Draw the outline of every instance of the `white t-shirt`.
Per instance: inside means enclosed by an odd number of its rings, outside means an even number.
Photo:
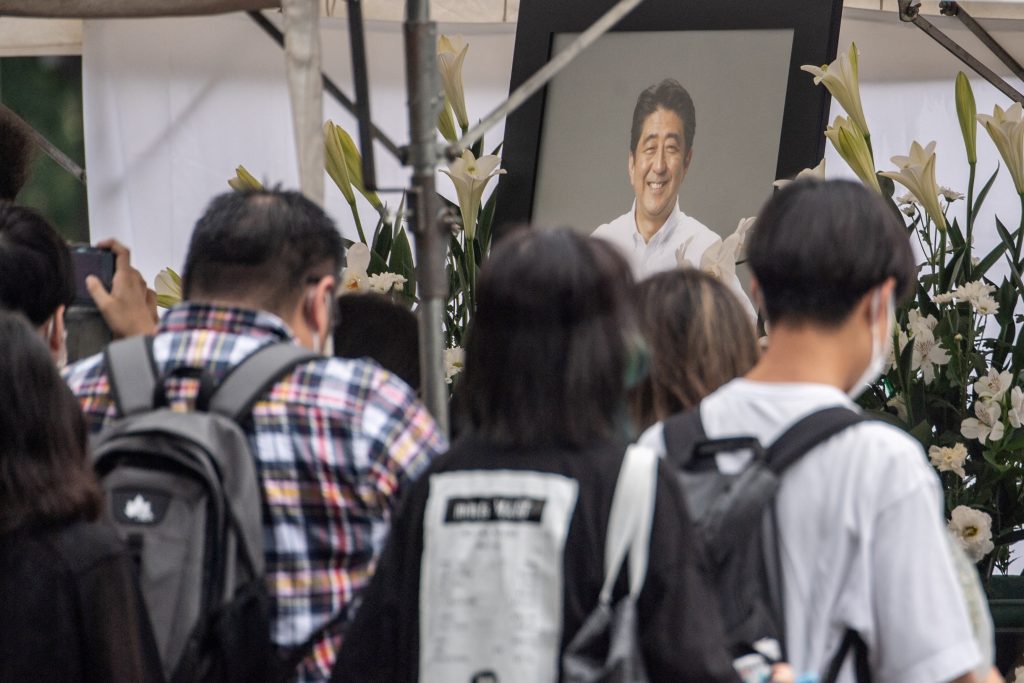
[[[955,679],[981,662],[945,538],[940,485],[919,444],[900,429],[874,421],[848,428],[812,450],[786,472],[776,500],[784,581],[787,656],[797,672],[824,672],[847,628],[855,628],[867,644],[875,683],[936,683]],[[835,387],[817,384],[763,383],[737,378],[701,402],[701,417],[707,436],[753,435],[766,447],[803,416],[824,407],[855,404]],[[644,433],[639,442],[665,453],[660,422]],[[839,681],[853,682],[852,667],[847,664]]]
[[[609,242],[617,246],[629,262],[635,278],[639,280],[656,273],[677,268],[679,264],[675,252],[684,245],[683,259],[694,268],[700,268],[701,259],[707,249],[720,239],[716,233],[695,219],[682,212],[677,203],[672,213],[658,231],[646,243],[637,228],[635,218],[636,201],[628,212],[608,223],[601,225],[591,235]],[[756,319],[756,313],[735,274],[727,284],[733,290],[752,319]]]

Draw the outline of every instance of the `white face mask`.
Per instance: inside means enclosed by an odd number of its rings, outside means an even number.
[[[886,326],[885,333],[880,342],[877,321],[879,308],[881,304],[881,293],[879,289],[873,296],[871,306],[871,322],[870,329],[872,344],[872,351],[871,360],[861,376],[851,387],[847,393],[851,399],[856,399],[870,386],[874,384],[884,372],[892,348],[892,327],[895,314],[895,305],[891,296],[887,302]]]

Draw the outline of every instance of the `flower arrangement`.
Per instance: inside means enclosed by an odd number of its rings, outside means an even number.
[[[417,304],[415,268],[410,240],[405,225],[404,196],[396,211],[391,211],[377,194],[366,189],[362,177],[362,159],[354,140],[343,128],[329,120],[324,124],[325,169],[349,206],[359,241],[346,240],[346,264],[341,276],[340,293],[377,291],[411,307]],[[496,195],[492,194],[485,203],[482,197],[491,180],[505,171],[500,168],[499,145],[489,154],[484,154],[482,138],[441,170],[454,185],[457,205],[440,195],[451,227],[447,261],[449,293],[444,324],[446,381],[451,383],[462,368],[462,346],[466,330],[475,308],[476,274],[490,250]],[[470,128],[463,87],[462,68],[470,47],[459,37],[441,36],[438,43],[437,63],[444,89],[444,104],[437,123],[437,130],[446,141],[453,143]],[[168,267],[158,275],[156,285],[159,306],[168,308],[181,300],[180,277]],[[262,184],[243,166],[239,166],[228,184],[233,190],[262,189]],[[356,192],[363,196],[376,213],[374,230],[368,237],[359,211]]]
[[[849,114],[836,117],[825,135],[861,181],[890,201],[902,213],[920,258],[917,292],[897,311],[891,367],[862,401],[866,408],[885,411],[922,443],[943,484],[950,531],[972,560],[980,563],[986,578],[996,569],[1005,571],[1010,561],[1010,545],[1024,538],[1024,347],[1023,316],[1015,310],[1024,292],[1022,249],[1024,238],[1024,117],[1019,103],[1005,110],[996,105],[993,115],[978,114],[968,78],[960,72],[955,80],[955,102],[970,174],[966,195],[938,186],[935,175],[936,144],[913,142],[907,155],[891,157],[895,170],[878,172],[860,99],[856,47],[851,44],[849,51],[825,67],[805,66]],[[977,124],[983,125],[1010,174],[1022,205],[1021,222],[1012,230],[996,217],[993,225],[979,225],[979,213],[998,173],[998,168],[978,187]],[[1001,241],[988,253],[974,254],[974,233],[982,229],[996,231]],[[993,268],[1003,263],[1009,274],[995,278]],[[895,197],[897,183],[907,192]],[[962,200],[961,211],[949,210]]]

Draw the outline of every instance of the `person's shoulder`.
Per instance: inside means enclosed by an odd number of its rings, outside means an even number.
[[[120,561],[126,557],[126,552],[123,544],[112,529],[101,521],[89,522],[82,519],[47,530],[43,535],[46,542],[56,553],[69,572],[76,575],[88,572],[98,565],[111,561]]]
[[[307,403],[322,410],[349,413],[368,403],[397,407],[405,406],[416,400],[413,390],[401,379],[372,360],[363,358],[357,359],[322,357],[300,363],[275,385],[272,396],[290,403]]]
[[[610,221],[601,225],[590,234],[593,237],[612,241],[621,240],[630,235],[636,230],[632,218],[632,209]]]
[[[722,239],[720,235],[708,227],[698,220],[686,214],[680,210],[677,237],[678,241],[692,240],[692,247],[702,252],[714,243]]]

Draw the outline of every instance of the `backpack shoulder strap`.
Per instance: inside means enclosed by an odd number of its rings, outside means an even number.
[[[841,405],[817,410],[801,419],[783,433],[767,450],[767,465],[775,474],[780,474],[809,451],[824,441],[849,427],[869,419],[863,414]]]
[[[663,434],[666,456],[675,466],[682,466],[688,463],[692,456],[694,445],[708,440],[703,426],[698,405],[681,413],[671,416],[663,421]]]
[[[854,667],[856,682],[861,683],[871,683],[872,679],[867,646],[857,631],[848,628],[841,642],[831,660],[821,683],[835,683],[846,659],[852,648],[854,659]]]
[[[152,409],[157,376],[152,350],[153,338],[149,336],[135,336],[111,342],[104,350],[104,357],[111,388],[111,393],[120,415],[125,416]]]
[[[247,415],[256,401],[267,391],[286,373],[302,362],[325,358],[323,356],[291,343],[273,343],[260,348],[245,359],[224,377],[210,399],[210,410],[238,421]]]

